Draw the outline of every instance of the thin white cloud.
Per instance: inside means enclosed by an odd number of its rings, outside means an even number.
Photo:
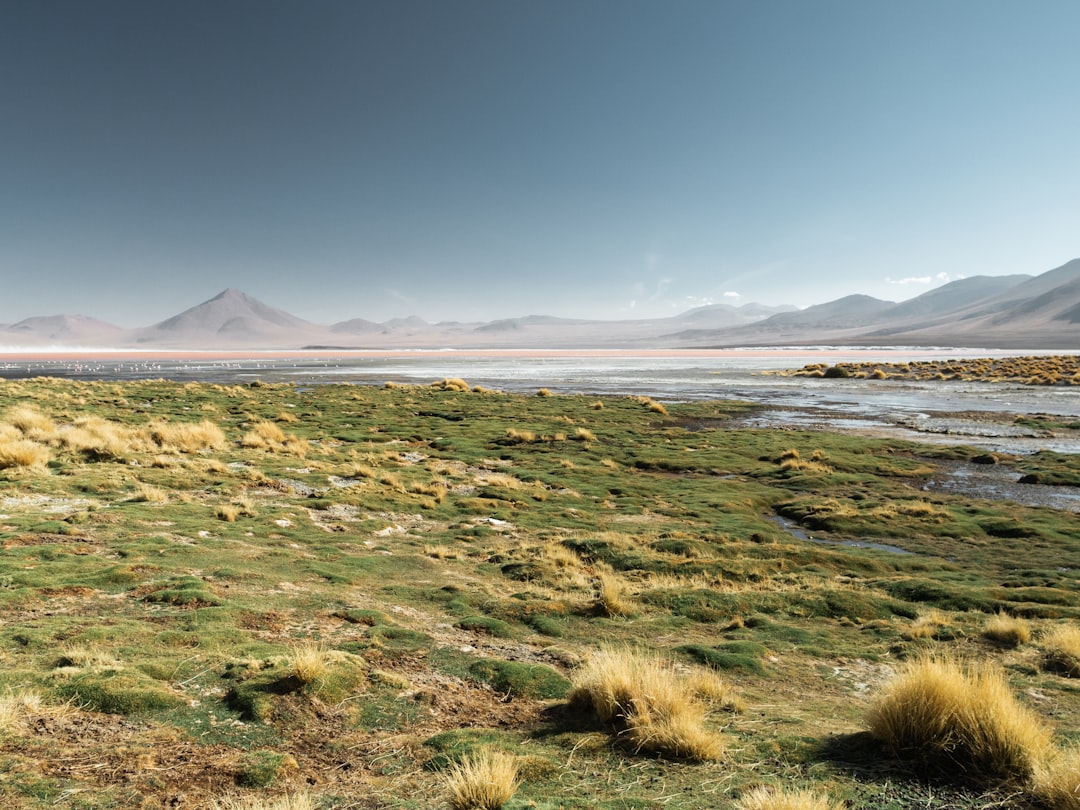
[[[886,283],[893,285],[910,285],[914,284],[921,285],[927,285],[933,283],[944,283],[953,279],[948,273],[942,272],[932,276],[907,277],[899,279],[894,279],[890,277],[886,277]]]
[[[394,288],[385,288],[384,291],[390,297],[407,304],[416,304],[416,299]]]
[[[696,296],[686,296],[680,299],[674,299],[668,302],[669,307],[680,311],[705,306],[710,306],[715,303],[714,299],[710,297]]]
[[[741,297],[740,293],[733,291],[726,291],[722,294],[724,298],[736,299]]]

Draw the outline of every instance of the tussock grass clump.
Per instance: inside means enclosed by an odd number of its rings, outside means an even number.
[[[983,637],[995,642],[1011,647],[1015,647],[1028,642],[1031,637],[1031,626],[1025,619],[1012,616],[1003,612],[1000,612],[986,620],[981,631]]]
[[[1030,791],[1040,803],[1054,810],[1080,810],[1080,744],[1058,753],[1037,766],[1031,780]]]
[[[844,806],[843,802],[833,802],[828,796],[809,790],[795,790],[779,789],[775,790],[765,787],[759,787],[743,795],[735,804],[735,810],[841,810]]]
[[[134,502],[157,503],[164,503],[168,501],[168,494],[166,491],[154,486],[140,481],[136,486],[132,496],[130,500]]]
[[[52,438],[56,432],[56,426],[52,419],[31,406],[16,406],[5,414],[5,421],[16,428],[28,438],[38,440],[46,440]]]
[[[450,766],[446,773],[446,783],[449,795],[449,803],[452,810],[498,810],[513,796],[520,784],[517,761],[514,756],[498,750],[488,750],[464,757],[461,761]]]
[[[318,806],[316,800],[308,793],[302,792],[287,796],[269,799],[258,797],[223,797],[216,800],[212,806],[213,810],[314,810]]]
[[[289,662],[292,673],[301,684],[309,684],[326,675],[332,666],[328,651],[324,645],[309,641],[295,646],[290,653]]]
[[[518,444],[522,444],[533,443],[537,441],[537,436],[534,432],[526,430],[520,430],[513,428],[506,430],[506,440],[511,443]]]
[[[48,447],[28,439],[18,439],[14,440],[0,441],[0,469],[22,468],[27,469],[44,467],[51,459],[51,453]]]
[[[220,520],[231,523],[236,521],[243,511],[238,506],[231,504],[222,504],[215,508],[215,516]]]
[[[186,453],[194,453],[207,450],[223,449],[227,442],[224,432],[214,423],[208,420],[197,423],[157,423],[150,428],[150,436],[161,448]]]
[[[57,432],[57,437],[61,444],[73,452],[88,456],[94,460],[117,460],[141,449],[145,443],[145,439],[140,437],[138,432],[118,423],[112,422],[97,416],[77,418],[72,425],[65,426]]]
[[[16,730],[28,716],[40,710],[42,703],[40,694],[27,690],[10,691],[0,696],[0,734]]]
[[[650,412],[666,416],[668,415],[668,409],[661,403],[657,402],[650,397],[646,396],[635,396],[630,399],[646,407]]]
[[[577,428],[571,437],[574,441],[585,442],[593,442],[597,440],[595,433],[585,428]]]
[[[725,749],[719,735],[706,729],[703,723],[707,708],[691,683],[676,672],[672,664],[650,654],[627,649],[603,648],[575,672],[572,678],[575,688],[571,696],[571,702],[591,709],[601,721],[612,725],[622,739],[637,752],[648,752],[701,761],[719,759]]]
[[[603,573],[597,578],[598,592],[596,600],[596,609],[605,616],[612,617],[625,615],[631,612],[631,606],[627,600],[628,590],[626,583],[613,573]]]
[[[432,388],[445,391],[453,391],[467,393],[471,390],[469,385],[464,379],[458,378],[445,378],[431,384]]]
[[[1044,664],[1047,669],[1069,677],[1080,677],[1080,626],[1071,625],[1058,625],[1049,630],[1039,641],[1044,653]]]
[[[868,712],[867,719],[871,735],[882,743],[896,756],[917,761],[930,770],[945,770],[958,767],[969,772],[1022,781],[1030,776],[1038,763],[1044,761],[1052,748],[1051,734],[1047,726],[1032,712],[1016,700],[1001,670],[965,667],[951,659],[924,657],[908,663]]]
[[[302,457],[306,455],[309,446],[307,441],[291,434],[287,434],[274,422],[267,420],[261,420],[240,438],[241,446],[252,449],[259,449],[279,453],[284,453]]]
[[[908,640],[927,639],[939,638],[948,631],[950,624],[948,617],[940,611],[933,609],[928,612],[920,615],[907,627],[900,631],[901,637]]]

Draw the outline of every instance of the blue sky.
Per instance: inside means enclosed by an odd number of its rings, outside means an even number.
[[[472,320],[532,314],[611,318],[667,316],[704,303],[815,304],[858,292],[901,301],[950,279],[980,274],[1041,273],[1080,255],[1080,47],[1080,2],[976,0],[654,0],[292,0],[130,0],[5,0],[0,15],[0,324],[40,314],[85,313],[125,326],[151,324],[232,286],[316,323],[417,315],[430,320]]]

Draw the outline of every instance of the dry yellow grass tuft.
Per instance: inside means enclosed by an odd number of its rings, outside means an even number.
[[[283,797],[269,799],[265,798],[245,796],[231,797],[223,797],[216,800],[212,806],[213,810],[316,810],[318,803],[307,792],[302,792]]]
[[[322,643],[308,641],[293,647],[289,657],[289,663],[294,677],[302,684],[309,684],[326,675],[330,668],[331,657],[326,647]]]
[[[143,449],[146,440],[135,431],[124,425],[106,420],[96,416],[77,418],[72,425],[61,427],[57,432],[57,437],[60,443],[71,451],[89,456],[94,459],[121,459],[130,453]]]
[[[240,442],[241,446],[253,449],[260,449],[303,457],[308,453],[309,445],[307,441],[291,434],[285,434],[277,424],[268,420],[263,420],[258,422],[246,433],[242,436]]]
[[[220,520],[231,523],[235,522],[242,512],[241,508],[233,504],[221,504],[215,510],[215,516]]]
[[[981,633],[983,637],[1007,646],[1015,647],[1028,642],[1031,637],[1031,626],[1027,621],[1021,618],[1012,616],[1003,612],[991,617],[984,623]]]
[[[537,441],[537,436],[534,432],[526,430],[520,430],[511,428],[506,430],[506,436],[507,440],[513,443],[532,443]]]
[[[267,420],[263,420],[256,423],[241,439],[242,446],[260,449],[275,448],[284,444],[286,440],[286,435],[276,423]]]
[[[1080,626],[1072,624],[1064,624],[1055,626],[1043,635],[1039,642],[1044,654],[1044,664],[1047,669],[1069,677],[1080,677]]]
[[[1036,767],[1031,781],[1030,790],[1039,803],[1054,810],[1080,810],[1080,745],[1076,745],[1071,748],[1061,751]]]
[[[460,378],[446,378],[432,383],[431,387],[437,389],[447,391],[453,391],[467,393],[471,390],[469,384],[464,380]]]
[[[771,789],[766,787],[759,787],[743,795],[735,804],[735,810],[841,810],[844,806],[843,802],[833,802],[828,796],[808,790]]]
[[[159,503],[164,503],[168,502],[169,498],[167,491],[143,482],[138,482],[130,500],[134,502]]]
[[[150,436],[161,448],[177,452],[190,453],[223,448],[226,444],[225,434],[216,424],[208,420],[197,423],[169,423],[163,422],[152,425],[150,429]]]
[[[939,610],[931,610],[917,617],[910,625],[900,631],[900,635],[907,640],[911,640],[937,637],[940,632],[949,626],[949,618]]]
[[[26,690],[10,691],[0,696],[0,733],[10,732],[19,728],[28,716],[40,710],[42,703],[41,697],[38,693]]]
[[[514,795],[520,783],[516,758],[509,754],[498,751],[484,751],[464,758],[446,771],[446,782],[449,795],[449,803],[452,810],[498,810]]]
[[[51,459],[51,453],[48,447],[28,439],[0,440],[0,469],[24,468],[28,469],[45,467]]]
[[[662,415],[668,415],[668,411],[662,403],[657,402],[650,397],[646,396],[633,396],[631,399],[645,406],[650,412]]]
[[[18,429],[22,434],[28,438],[36,440],[49,440],[56,434],[56,426],[52,419],[31,406],[17,406],[8,411],[5,417],[6,422]]]
[[[1001,670],[965,667],[951,659],[925,657],[908,663],[868,712],[867,720],[871,734],[897,756],[921,761],[924,766],[938,770],[957,767],[1006,779],[1026,780],[1038,763],[1044,761],[1052,749],[1051,731],[1036,715],[1016,700]]]
[[[696,668],[685,676],[686,687],[694,694],[712,704],[729,711],[741,712],[746,708],[743,700],[736,691],[716,670]]]
[[[652,654],[617,648],[603,648],[574,673],[571,701],[590,708],[601,721],[614,726],[621,739],[639,752],[650,752],[698,761],[714,760],[722,757],[724,746],[719,735],[706,729],[703,723],[707,708],[688,681],[677,673],[671,664]]]
[[[627,599],[629,593],[626,583],[612,572],[600,573],[597,579],[598,593],[596,600],[596,609],[606,616],[611,617],[626,615],[631,612],[631,607]]]

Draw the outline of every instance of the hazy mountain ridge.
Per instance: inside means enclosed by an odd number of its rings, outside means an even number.
[[[800,310],[790,307],[718,304],[698,307],[668,318],[593,320],[534,315],[481,322],[448,321],[432,324],[419,317],[396,318],[380,323],[358,317],[330,325],[314,324],[232,288],[151,326],[126,329],[83,315],[34,316],[0,328],[0,345],[29,348],[53,345],[72,348],[239,349],[288,350],[315,347],[322,349],[437,348],[688,348],[816,344],[859,345],[929,345],[998,348],[1080,348],[1080,258],[1040,275],[978,276],[953,281],[901,303],[855,294]]]

